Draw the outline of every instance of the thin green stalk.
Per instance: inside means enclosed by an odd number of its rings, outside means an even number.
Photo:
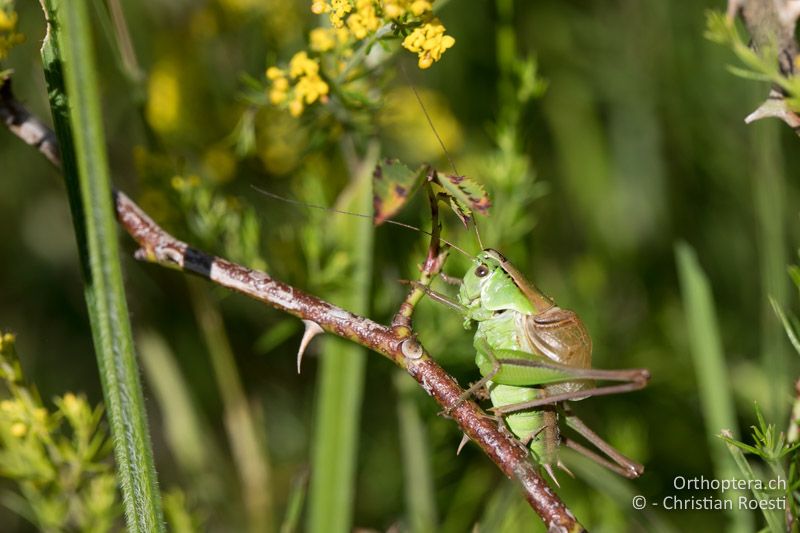
[[[739,470],[739,474],[744,480],[753,481],[760,479],[754,472],[743,452],[740,448],[730,443],[725,443]],[[762,509],[769,531],[773,533],[779,533],[786,530],[781,519],[781,512],[774,509]],[[769,501],[770,495],[759,489],[753,488],[752,491],[754,497],[760,501]],[[722,436],[729,438],[733,438],[729,432],[722,431]],[[786,479],[785,475],[775,479]]]
[[[305,499],[308,488],[308,471],[304,469],[295,477],[287,502],[285,515],[280,528],[280,533],[293,533],[299,530],[299,524],[301,519],[303,503]]]
[[[469,468],[450,491],[452,495],[450,499],[450,504],[441,522],[439,530],[446,533],[467,531],[473,526],[475,521],[480,519],[482,524],[489,511],[483,502],[489,493],[495,493],[497,481],[493,471],[486,468]]]
[[[706,435],[716,478],[727,479],[737,476],[737,468],[724,443],[717,436],[721,430],[729,430],[734,436],[739,434],[735,411],[733,396],[718,327],[711,289],[707,278],[699,264],[695,252],[688,244],[681,242],[676,245],[676,257],[691,354],[694,362],[700,400],[706,427]],[[732,522],[730,531],[753,531],[752,515],[745,510],[735,507],[728,512]]]
[[[755,164],[752,174],[756,217],[759,267],[761,282],[761,350],[762,364],[772,385],[769,409],[765,410],[773,420],[784,420],[788,413],[787,397],[791,390],[791,373],[789,369],[789,355],[780,321],[773,311],[770,298],[784,309],[788,302],[788,281],[786,275],[785,200],[786,195],[782,162],[784,158],[780,146],[779,123],[765,120],[752,124],[752,140],[756,149]]]
[[[128,530],[134,532],[164,531],[164,524],[138,368],[135,357],[116,238],[116,223],[114,215],[91,36],[91,29],[85,0],[42,0],[48,22],[48,34],[41,49],[53,117],[62,153],[63,166],[84,275],[84,289],[112,435],[114,440],[118,479],[122,492]]]
[[[222,455],[214,440],[214,436],[200,410],[199,405],[192,396],[189,385],[186,381],[171,349],[165,339],[154,330],[146,330],[136,336],[145,377],[161,415],[164,438],[174,459],[191,486],[187,486],[187,494],[193,501],[211,505],[219,504],[224,492],[221,473],[228,469],[228,463],[222,460]]]
[[[266,453],[267,446],[265,432],[249,403],[236,367],[234,354],[218,307],[208,293],[209,289],[203,280],[188,279],[193,309],[208,349],[217,385],[224,407],[225,426],[242,491],[247,517],[248,530],[255,532],[272,531],[274,527],[272,516],[272,496],[270,488],[270,466]]]
[[[496,485],[483,507],[483,512],[478,523],[472,529],[473,533],[514,533],[522,531],[529,533],[537,533],[546,531],[544,524],[538,520],[530,507],[521,496],[515,484],[506,479]]]
[[[340,338],[326,338],[321,356],[315,411],[315,419],[310,494],[308,531],[337,533],[351,530],[356,457],[358,446],[358,431],[363,390],[366,356],[364,349]],[[353,269],[349,282],[335,302],[357,314],[368,314],[369,309],[374,232],[371,220],[352,217],[338,217],[335,222],[340,224],[339,243],[352,259]],[[350,166],[354,176],[353,185],[347,193],[351,194],[350,203],[342,208],[357,212],[370,212],[372,205],[371,177],[378,155],[377,145],[371,144],[367,154],[356,166]]]
[[[404,472],[405,493],[408,530],[415,533],[436,531],[437,518],[431,460],[427,431],[419,413],[417,394],[419,389],[414,380],[404,372],[398,371],[395,375],[395,385],[399,398],[397,406],[401,441],[402,461]]]

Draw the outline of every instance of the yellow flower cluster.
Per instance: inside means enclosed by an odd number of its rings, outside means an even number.
[[[271,83],[271,88],[269,93],[270,101],[273,105],[279,105],[288,102],[288,108],[292,116],[298,117],[303,111],[305,107],[319,100],[324,102],[327,98],[329,87],[319,74],[319,61],[308,57],[304,50],[295,54],[289,62],[288,73],[284,70],[274,66],[267,69],[266,74]]]
[[[446,29],[441,23],[437,17],[417,28],[405,38],[402,44],[405,49],[418,54],[418,65],[420,69],[427,69],[435,62],[439,60],[444,52],[455,44],[455,39],[451,36],[445,34]]]
[[[332,25],[336,28],[342,28],[344,25],[344,18],[352,11],[353,6],[349,0],[333,0],[327,1],[315,0],[312,4],[311,9],[313,13],[318,14],[328,13]]]
[[[0,60],[5,59],[12,47],[24,41],[24,36],[16,31],[18,19],[17,13],[11,9],[0,4]]]
[[[418,17],[433,10],[432,1],[424,0],[383,0],[382,5],[383,12],[386,17],[393,20],[400,18],[409,13],[414,16]]]
[[[331,27],[317,27],[309,33],[309,50],[325,59],[324,67],[332,69],[327,78],[332,79],[338,75],[336,70],[344,67],[346,58],[351,57],[357,43],[375,34],[382,27],[387,26],[405,34],[409,31],[402,43],[403,47],[418,55],[418,66],[425,70],[441,58],[443,53],[455,44],[455,38],[445,34],[446,29],[438,18],[433,15],[433,0],[312,0],[311,11],[317,15],[327,14]],[[272,105],[287,107],[292,116],[299,117],[307,106],[318,101],[326,102],[330,87],[320,74],[320,58],[310,57],[305,50],[294,55],[286,69],[271,65],[266,71],[266,76],[269,81],[269,100]]]
[[[382,20],[378,17],[375,2],[372,0],[356,0],[356,11],[349,16],[346,21],[348,29],[356,39],[360,40],[377,31],[382,24]]]
[[[315,28],[310,32],[309,37],[310,49],[315,52],[322,53],[330,51],[337,47],[346,43],[349,38],[349,31],[345,28]]]

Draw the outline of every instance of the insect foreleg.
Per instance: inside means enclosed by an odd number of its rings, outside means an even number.
[[[429,287],[417,281],[409,280],[400,280],[401,283],[408,284],[422,291],[432,299],[437,302],[445,305],[457,311],[463,315],[467,313],[467,308],[458,302],[443,294],[435,291]]]
[[[456,286],[460,286],[462,283],[462,279],[454,276],[450,276],[440,271],[439,275],[442,280],[446,283],[450,285]]]
[[[447,414],[457,407],[462,403],[473,396],[477,391],[481,389],[493,378],[497,375],[501,368],[501,364],[488,344],[484,339],[480,339],[479,343],[482,349],[481,350],[489,359],[492,365],[492,369],[478,381],[472,385],[463,393],[459,397],[455,405],[446,410]]]

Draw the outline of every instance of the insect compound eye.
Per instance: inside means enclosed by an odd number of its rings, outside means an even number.
[[[486,276],[489,272],[489,270],[487,266],[483,264],[482,264],[477,267],[475,271],[475,275],[480,278],[482,278]]]

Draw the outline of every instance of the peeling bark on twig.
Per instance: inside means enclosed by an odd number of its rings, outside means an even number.
[[[13,98],[10,79],[0,79],[0,118],[10,131],[17,136],[24,142],[40,151],[53,165],[60,167],[61,161],[57,140],[54,132],[46,125],[28,112],[26,108]]]

